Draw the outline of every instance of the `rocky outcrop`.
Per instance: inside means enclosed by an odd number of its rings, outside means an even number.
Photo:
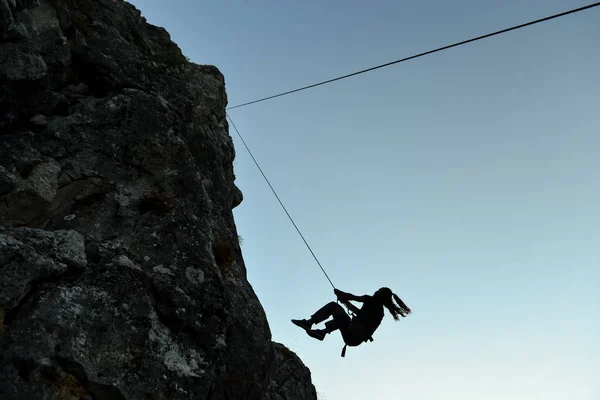
[[[311,381],[310,371],[303,364],[296,354],[282,344],[274,343],[275,355],[274,363],[272,363],[267,390],[263,400],[281,400],[304,399],[316,399],[316,394],[314,386],[306,383]]]
[[[273,343],[263,309],[247,280],[232,211],[243,199],[235,184],[232,164],[235,154],[225,115],[226,95],[223,77],[215,67],[189,63],[164,29],[149,25],[134,7],[120,0],[0,0],[0,399],[246,399],[269,400],[317,399],[308,369],[286,347]]]

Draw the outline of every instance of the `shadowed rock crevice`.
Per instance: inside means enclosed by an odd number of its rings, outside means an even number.
[[[225,113],[227,98],[224,78],[216,67],[190,63],[164,29],[148,24],[137,9],[122,0],[0,0],[0,399],[173,399],[314,400],[316,396],[307,367],[272,341],[265,313],[248,280],[232,211],[244,198],[234,182],[233,163],[235,152]]]

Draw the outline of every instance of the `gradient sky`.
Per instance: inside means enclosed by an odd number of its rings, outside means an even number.
[[[390,286],[413,310],[413,314],[397,323],[387,314],[372,343],[349,349],[345,359],[339,356],[343,343],[338,333],[318,342],[290,323],[290,318],[304,318],[334,297],[331,288],[232,130],[237,151],[235,173],[246,200],[234,211],[250,280],[266,311],[274,339],[293,349],[311,370],[320,399],[495,400],[600,400],[600,117],[600,12],[598,8],[278,99],[230,111],[231,116],[337,287],[358,294],[371,293],[381,286]],[[253,1],[134,0],[149,22],[166,28],[187,57],[196,63],[216,65],[224,74],[231,106],[389,61],[587,4],[579,0],[495,0],[351,1],[347,0]]]

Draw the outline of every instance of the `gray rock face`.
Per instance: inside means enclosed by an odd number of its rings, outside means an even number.
[[[0,307],[5,310],[13,310],[32,289],[32,285],[36,282],[53,279],[67,273],[70,266],[73,271],[84,268],[87,263],[83,237],[75,231],[46,231],[34,229],[21,228],[7,229],[0,226],[0,266],[2,264],[0,286]]]
[[[311,381],[310,371],[302,363],[298,356],[285,346],[278,343],[274,343],[275,355],[275,359],[271,367],[270,379],[268,388],[263,400],[283,400],[306,399],[316,399],[316,394],[313,384],[306,384]]]
[[[147,24],[134,7],[120,0],[0,0],[0,399],[245,399],[269,400],[317,399],[308,370],[292,352],[273,342],[263,309],[248,282],[231,209],[242,202],[242,194],[235,185],[232,162],[235,154],[225,115],[226,95],[223,77],[215,67],[189,63],[164,29]]]

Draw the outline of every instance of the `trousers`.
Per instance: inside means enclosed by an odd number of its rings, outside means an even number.
[[[347,345],[354,346],[358,345],[364,341],[364,327],[358,322],[353,320],[340,305],[334,302],[330,302],[314,313],[311,317],[312,322],[316,324],[321,323],[329,318],[333,318],[325,324],[327,332],[332,332],[339,329],[344,341]]]

